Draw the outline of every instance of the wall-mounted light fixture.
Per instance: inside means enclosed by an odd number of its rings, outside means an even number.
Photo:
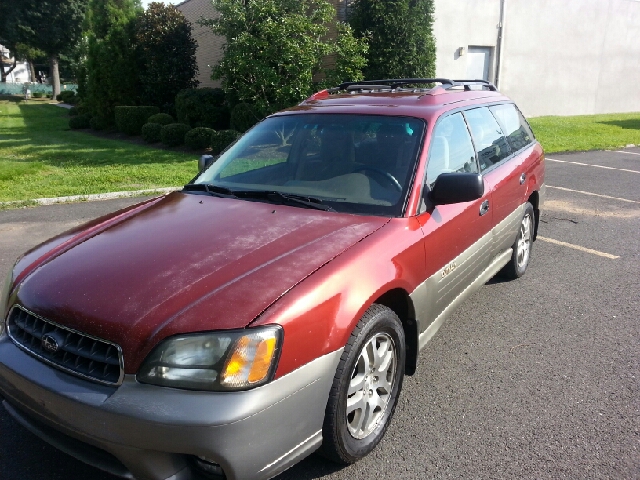
[[[465,55],[466,51],[466,48],[464,47],[459,47],[457,51],[457,52],[460,57]]]

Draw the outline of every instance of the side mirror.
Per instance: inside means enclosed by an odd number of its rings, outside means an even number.
[[[481,174],[465,173],[444,173],[439,175],[430,193],[430,199],[435,205],[452,204],[473,201],[482,197],[484,193],[484,183]]]
[[[219,155],[214,156],[210,155],[203,155],[198,159],[198,164],[199,172],[203,171],[213,164],[219,157]]]

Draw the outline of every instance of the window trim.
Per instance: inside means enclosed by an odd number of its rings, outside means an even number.
[[[478,173],[482,173],[481,172],[478,159],[478,154],[469,126],[465,117],[463,113],[463,109],[457,109],[446,112],[438,118],[435,124],[431,133],[431,137],[433,140],[433,135],[442,120],[448,117],[452,116],[456,114],[461,113],[462,118],[468,133],[474,153],[475,161]],[[426,159],[424,176],[422,184],[427,185],[427,175],[428,165],[432,151],[433,146],[433,142],[430,141],[429,149],[427,153]]]
[[[481,176],[491,172],[496,168],[511,160],[525,150],[539,143],[530,125],[516,104],[512,101],[495,101],[486,103],[470,105],[449,110],[440,115],[437,119],[431,132],[431,137],[441,120],[449,116],[461,112],[474,149],[478,171]],[[529,144],[516,151],[511,150],[511,145],[507,142],[511,153],[499,162],[492,165],[483,171],[480,168],[477,148],[466,117],[463,112],[477,108],[495,106],[497,105],[513,105],[523,118],[532,133],[533,139]],[[431,191],[427,183],[427,168],[431,153],[432,144],[430,139],[430,144],[426,156],[426,160],[423,177],[420,186],[420,203],[415,216],[422,215],[426,210],[426,205],[424,201],[424,196],[426,191]],[[490,110],[489,110],[499,127],[506,140],[502,126]],[[427,132],[426,128],[424,136]]]
[[[524,116],[514,103],[510,102],[500,103],[489,105],[487,107],[493,116],[500,127],[506,140],[510,148],[511,152],[519,153],[530,146],[537,141],[530,126],[526,120]],[[501,106],[504,105],[512,105],[521,118],[524,120],[533,138],[531,142],[517,150],[513,150],[512,146],[509,142],[508,137],[505,133],[504,124],[503,126],[501,122],[491,110],[491,107],[496,106]],[[510,156],[507,158],[511,158],[511,154]]]
[[[489,107],[494,105],[498,105],[505,104],[504,102],[497,102],[491,105],[489,104],[477,105],[472,108],[467,108],[464,112],[485,107],[498,126],[506,145],[509,149],[509,154],[507,155],[498,162],[494,163],[483,171],[479,164],[480,172],[483,173],[492,170],[496,166],[500,165],[507,161],[513,157],[514,153],[509,143],[505,134],[502,126],[495,116],[491,111]],[[479,153],[476,147],[476,155],[479,156]],[[475,147],[475,140],[474,145]],[[466,114],[465,117],[466,120]],[[467,121],[468,124],[468,118]],[[473,139],[473,133],[472,136]]]

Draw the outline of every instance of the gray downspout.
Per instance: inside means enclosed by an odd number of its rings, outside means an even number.
[[[507,0],[500,0],[501,4],[500,13],[500,20],[499,27],[498,44],[496,60],[496,64],[495,85],[499,89],[501,85],[502,75],[503,55],[504,45],[504,37],[506,17]]]

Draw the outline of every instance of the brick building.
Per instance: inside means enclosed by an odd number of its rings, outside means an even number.
[[[201,18],[208,19],[216,18],[218,14],[213,7],[211,0],[187,0],[175,6],[192,25],[192,35],[198,45],[196,53],[196,57],[199,73],[197,78],[199,82],[199,87],[216,87],[220,86],[220,82],[211,79],[211,68],[218,63],[222,56],[222,49],[225,39],[212,33],[210,28],[199,25],[198,22]]]

